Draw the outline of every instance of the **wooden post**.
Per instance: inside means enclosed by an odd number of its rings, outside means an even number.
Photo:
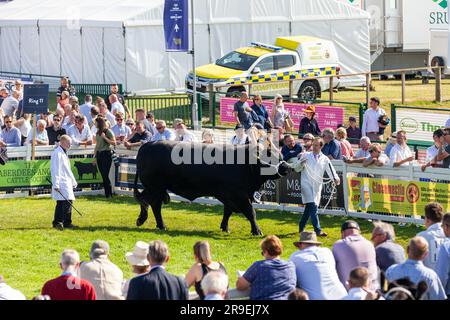
[[[293,100],[293,80],[289,80],[289,100],[292,104]]]
[[[369,106],[370,94],[371,77],[371,75],[372,74],[368,73],[366,75],[366,106]]]
[[[37,119],[37,115],[35,112],[33,115],[33,121],[32,132],[28,134],[33,134],[32,145],[32,149],[31,160],[35,160],[35,156],[36,142],[36,137]]]
[[[441,80],[441,74],[442,70],[440,66],[439,68],[436,69],[436,73],[435,75],[436,79],[435,94],[435,98],[436,102],[442,102],[441,89],[442,89]]]
[[[329,99],[330,101],[329,105],[331,106],[333,105],[332,100],[334,100],[333,93],[334,95],[334,90],[333,92],[334,87],[333,80],[334,80],[332,75],[329,79]]]
[[[406,96],[406,76],[405,72],[403,72],[401,73],[402,89],[402,104],[405,104]]]

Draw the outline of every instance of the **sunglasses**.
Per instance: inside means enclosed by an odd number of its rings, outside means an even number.
[[[157,125],[156,129],[159,130],[163,128],[164,127],[160,126],[158,127]]]
[[[116,118],[116,121],[123,121],[123,119],[121,118]]]
[[[53,121],[56,122],[60,122],[62,120],[58,119],[55,119],[54,117]]]
[[[314,139],[308,138],[303,138],[304,141],[311,141]]]
[[[12,121],[5,121],[5,123],[12,123]]]

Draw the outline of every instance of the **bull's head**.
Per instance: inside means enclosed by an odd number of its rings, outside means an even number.
[[[259,158],[258,160],[258,164],[260,168],[261,172],[261,175],[266,176],[270,179],[278,179],[289,174],[292,169],[285,161],[278,161],[280,162],[274,164],[269,162],[264,161],[264,160]]]

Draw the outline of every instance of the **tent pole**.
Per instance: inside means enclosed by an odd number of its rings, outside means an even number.
[[[196,72],[195,67],[196,69],[195,54],[195,40],[194,35],[195,29],[194,24],[195,26],[194,19],[194,2],[195,1],[191,0],[191,29],[192,33],[191,37],[192,47],[191,54],[192,54],[193,76],[193,85],[192,114],[194,129],[195,130],[200,130],[201,128],[201,121],[199,124],[198,113],[197,92],[196,87],[197,89],[196,82]]]

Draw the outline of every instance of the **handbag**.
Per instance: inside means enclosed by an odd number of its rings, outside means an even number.
[[[112,148],[111,153],[111,157],[113,162],[116,167],[120,166],[120,161],[118,156],[116,152]]]

